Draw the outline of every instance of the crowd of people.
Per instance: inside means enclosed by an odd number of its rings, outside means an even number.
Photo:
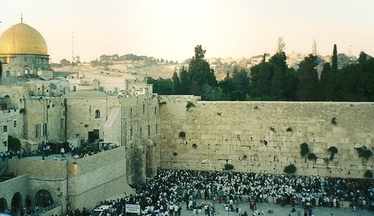
[[[125,204],[139,204],[143,215],[180,216],[183,209],[191,211],[191,215],[198,214],[211,216],[216,214],[215,204],[219,203],[224,205],[226,211],[234,212],[238,215],[262,215],[262,211],[256,211],[256,204],[264,202],[295,207],[301,207],[305,209],[304,215],[312,215],[313,208],[320,207],[337,208],[341,207],[364,208],[374,210],[374,181],[369,179],[350,179],[310,176],[276,175],[217,171],[167,170],[159,170],[156,176],[136,189],[136,194],[119,199],[102,203],[99,208],[94,209],[91,214],[96,212],[100,215],[124,215],[125,209]],[[247,203],[251,212],[246,212],[239,208],[237,203]],[[70,214],[75,216],[86,215],[80,211]],[[87,215],[91,211],[86,210]]]
[[[66,154],[71,154],[75,158],[81,158],[96,154],[103,151],[109,150],[118,147],[109,143],[98,143],[87,145],[83,147],[70,147],[67,143],[63,144],[52,144],[48,143],[46,144],[42,144],[38,146],[38,149],[31,151],[25,151],[24,149],[20,149],[16,151],[0,152],[0,161],[4,161],[8,159],[15,159],[15,158],[19,159],[27,157],[41,156],[43,160],[52,155],[59,155],[63,156]]]

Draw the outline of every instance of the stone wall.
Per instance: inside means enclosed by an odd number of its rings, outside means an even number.
[[[33,97],[25,99],[25,112],[24,123],[25,125],[24,130],[25,138],[34,143],[29,147],[32,149],[36,149],[38,145],[44,141],[55,142],[63,142],[65,139],[64,135],[65,127],[65,110],[64,99],[61,97]],[[45,124],[47,128],[47,131],[44,130]]]
[[[19,113],[19,110],[15,110],[12,109],[8,110],[0,110],[0,152],[6,152],[8,149],[8,136],[18,137],[18,138],[22,136],[23,134],[23,115]]]
[[[73,209],[91,208],[97,205],[101,201],[133,192],[127,181],[126,174],[126,152],[125,147],[119,147],[114,149],[98,153],[94,155],[79,159],[59,160],[41,160],[37,158],[14,159],[9,161],[9,173],[13,173],[18,176],[27,176],[23,178],[16,177],[5,182],[0,183],[0,197],[11,198],[16,192],[20,192],[24,197],[28,195],[33,198],[38,191],[43,190],[50,192],[56,206],[61,206],[64,212],[68,201]],[[66,198],[69,197],[69,202]]]
[[[30,187],[29,182],[28,176],[22,175],[24,176],[19,176],[0,183],[0,198],[4,198],[7,202],[7,205],[10,209],[11,205],[11,202],[13,197],[16,193],[20,193],[23,198],[24,198],[30,193],[29,188]]]
[[[121,100],[121,111],[122,145],[126,147],[127,151],[126,155],[128,164],[127,168],[128,178],[131,183],[134,176],[140,177],[144,178],[146,176],[150,177],[154,175],[159,164],[160,156],[160,143],[159,139],[160,129],[159,130],[160,125],[159,104],[157,95],[151,93],[147,93],[142,95],[136,96],[123,97]],[[138,166],[134,164],[138,162]],[[140,171],[137,173],[134,171]]]
[[[102,92],[96,91],[79,91],[77,92],[73,92],[66,97],[67,121],[67,139],[79,138],[84,140],[88,140],[88,132],[95,130],[99,130],[100,139],[104,139],[104,134],[105,124],[109,121],[113,121],[113,125],[118,125],[121,118],[119,117],[115,119],[110,119],[111,116],[116,117],[110,114],[117,111],[120,107],[119,99],[115,96],[109,96]],[[113,127],[111,132],[113,137],[120,139],[120,136],[114,134],[120,134],[120,127]],[[120,145],[120,140],[112,140],[116,144]],[[100,112],[99,113],[98,117],[96,112]]]
[[[132,190],[129,186],[126,179],[126,162],[125,153],[126,155],[125,147],[117,147],[119,148],[99,153],[95,155],[76,160],[75,163],[76,167],[74,173],[70,173],[69,178],[69,195],[71,204],[73,209],[87,207],[91,208],[97,205],[101,201],[132,192]]]
[[[349,103],[311,102],[213,102],[199,101],[197,97],[171,96],[160,97],[161,135],[161,168],[182,168],[212,170],[221,170],[226,162],[231,163],[237,171],[247,171],[271,173],[283,173],[284,167],[293,163],[297,168],[297,174],[306,175],[338,176],[345,177],[363,177],[364,172],[368,169],[373,169],[373,158],[366,161],[359,158],[355,147],[366,146],[372,150],[374,146],[374,121],[374,103]],[[301,143],[307,143],[310,149],[318,158],[315,162],[301,157],[300,148]],[[328,160],[330,155],[326,149],[334,145],[338,150],[334,160]]]

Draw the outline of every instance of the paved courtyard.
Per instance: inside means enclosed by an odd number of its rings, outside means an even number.
[[[324,208],[320,207],[322,208],[317,208],[313,209],[313,215],[316,216],[374,216],[374,212],[372,212],[365,210],[359,210],[355,212],[350,208]],[[305,211],[301,208],[296,208],[296,212],[291,213],[291,206],[286,206],[284,207],[277,205],[265,203],[256,204],[259,211],[263,211],[265,216],[290,216],[288,215],[295,216],[303,216]],[[225,211],[224,204],[218,203],[214,203],[215,208],[216,210],[217,216],[237,216],[239,213]],[[253,212],[249,209],[249,205],[247,203],[243,203],[238,205],[242,212],[247,211],[248,215],[251,216]],[[195,215],[192,211],[186,210],[186,206],[184,204],[182,212],[182,216],[191,216]],[[197,215],[204,215],[204,212],[196,214]],[[273,213],[268,213],[268,210],[273,210]]]

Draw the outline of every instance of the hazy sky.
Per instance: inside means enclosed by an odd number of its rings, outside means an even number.
[[[58,61],[64,57],[70,58],[72,51],[72,32],[74,32],[75,44],[75,53],[85,60],[93,59],[101,54],[128,53],[133,53],[178,60],[183,60],[193,55],[193,46],[201,43],[207,50],[207,57],[244,57],[269,52],[274,52],[277,39],[280,35],[286,40],[286,52],[311,52],[313,39],[317,40],[319,52],[323,54],[331,53],[333,43],[337,43],[339,51],[356,54],[362,49],[374,55],[374,0],[0,0],[0,32],[20,21],[20,14],[23,13],[25,23],[30,24],[42,33],[47,41],[52,61]]]

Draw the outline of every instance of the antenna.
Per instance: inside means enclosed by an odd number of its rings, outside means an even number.
[[[316,56],[318,55],[318,51],[317,44],[316,40],[313,41],[312,53],[315,57]]]
[[[23,22],[23,13],[21,13],[21,18],[20,16],[21,22],[22,24]]]
[[[72,32],[72,36],[71,47],[71,57],[72,73],[73,73],[75,72],[74,67],[75,58],[74,57],[74,32]],[[78,80],[79,78],[79,73],[78,75]]]

